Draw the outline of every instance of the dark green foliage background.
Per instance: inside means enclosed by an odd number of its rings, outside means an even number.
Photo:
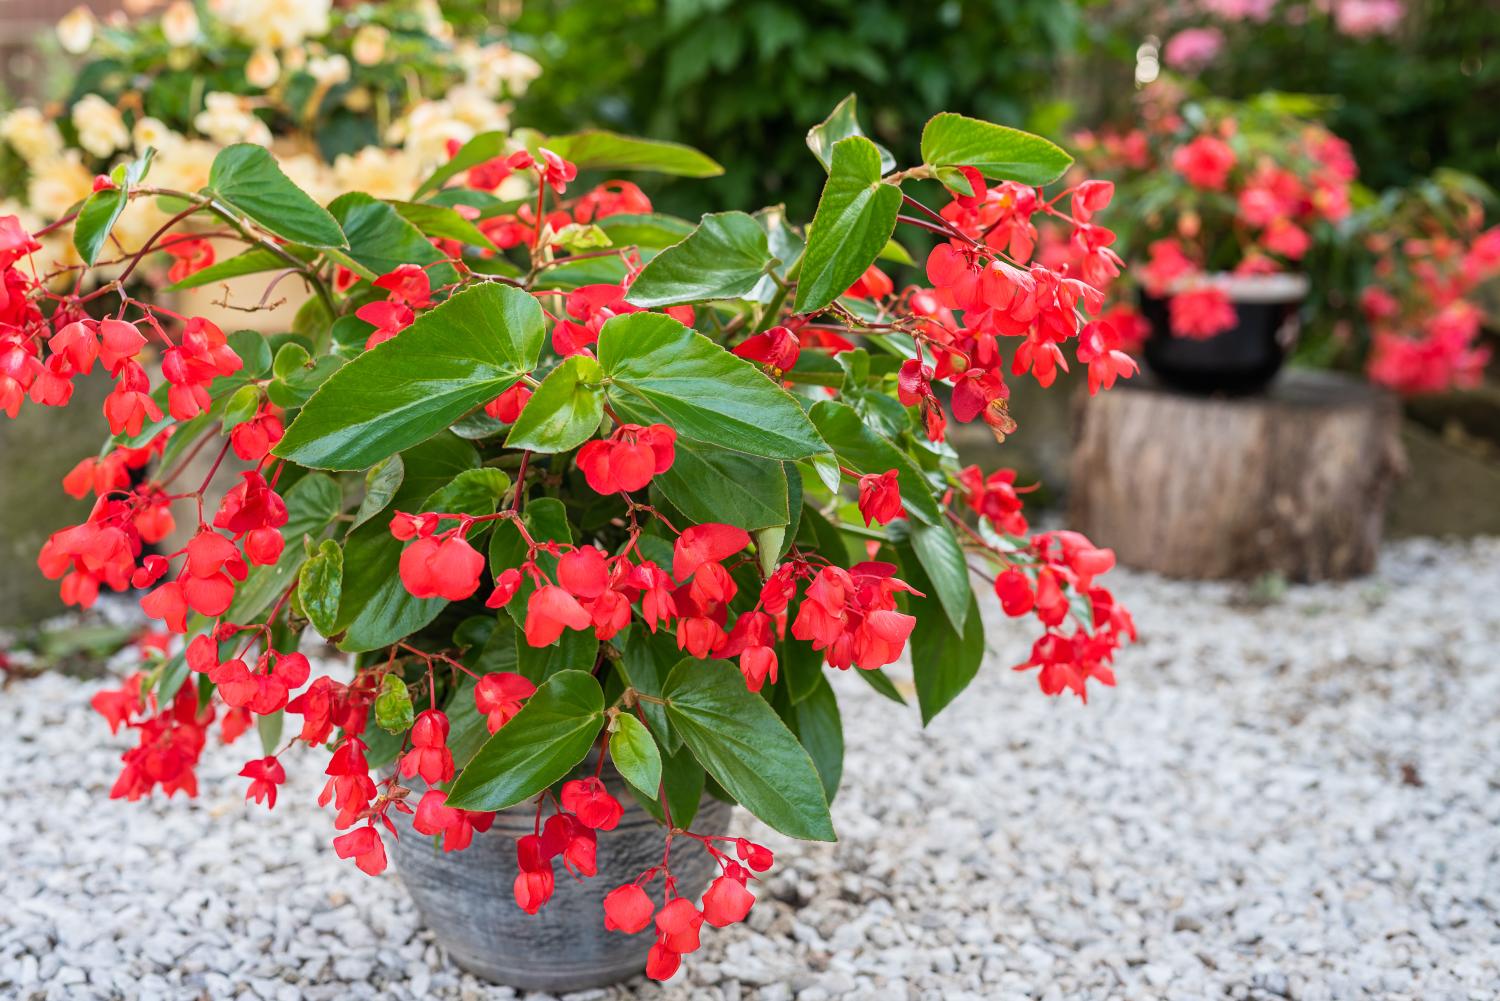
[[[545,131],[565,131],[589,124],[693,144],[726,165],[725,176],[702,183],[664,185],[653,191],[661,208],[693,217],[716,207],[786,202],[791,218],[810,218],[823,179],[799,138],[850,92],[858,93],[863,126],[907,165],[918,161],[920,127],[937,108],[1049,133],[1068,115],[1058,102],[1060,62],[1084,42],[1083,5],[1073,0],[762,0],[538,0],[527,3],[513,30],[533,42],[546,71],[522,99],[515,120]]]

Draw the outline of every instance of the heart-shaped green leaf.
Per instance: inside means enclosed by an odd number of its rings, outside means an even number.
[[[723,167],[708,156],[691,147],[677,143],[626,136],[604,130],[593,129],[567,135],[546,137],[534,144],[545,147],[583,170],[624,170],[647,171],[678,176],[700,178],[723,174]]]
[[[669,720],[702,766],[737,801],[771,827],[787,835],[806,840],[831,841],[836,840],[821,779],[808,754],[763,698],[746,690],[744,678],[733,665],[720,661],[700,661],[689,658],[676,665],[663,689]]]
[[[306,561],[299,574],[297,596],[308,619],[318,633],[326,638],[333,634],[340,602],[343,568],[343,550],[336,541],[329,539],[321,542],[313,556]]]
[[[858,123],[856,111],[856,95],[851,93],[838,104],[824,121],[809,130],[806,137],[807,145],[827,171],[831,168],[833,146],[845,138],[865,135]],[[881,145],[875,144],[880,156],[881,175],[895,169],[895,157]]]
[[[206,193],[227,208],[243,215],[264,230],[291,242],[317,248],[347,248],[349,244],[337,221],[285,175],[270,152],[262,146],[249,143],[238,143],[226,147],[217,154],[211,166]]]
[[[642,424],[667,423],[680,435],[744,453],[778,459],[794,459],[828,451],[797,401],[756,367],[670,317],[660,314],[643,312],[610,318],[599,333],[598,358],[609,380],[609,400],[626,420]]]
[[[571,450],[590,438],[598,428],[603,416],[604,392],[602,386],[603,370],[593,357],[581,353],[565,359],[549,373],[531,397],[510,431],[506,441],[507,448],[553,453]]]
[[[989,180],[1014,180],[1024,184],[1042,186],[1059,178],[1073,162],[1071,156],[1050,141],[1023,131],[952,113],[942,113],[929,120],[920,139],[923,162],[939,171],[939,178],[968,195],[968,185],[958,174],[958,183],[943,174],[944,169],[965,166],[973,167]]]
[[[328,379],[303,407],[276,448],[276,454],[306,467],[360,470],[437,434],[471,409],[494,398],[535,367],[544,339],[543,315],[536,300],[520,289],[496,284],[481,284],[460,292],[424,314],[398,336],[358,356]]]
[[[609,738],[609,751],[611,760],[624,779],[640,790],[655,793],[660,785],[662,766],[660,752],[652,735],[641,722],[631,715],[622,712],[616,719],[617,730]]]
[[[626,301],[641,307],[651,307],[744,297],[754,288],[774,262],[768,247],[766,230],[751,216],[742,212],[725,212],[704,215],[699,225],[682,241],[659,252],[645,267],[631,285]]]
[[[447,805],[461,809],[480,811],[500,810],[527,800],[561,779],[589,753],[603,725],[604,696],[596,680],[585,671],[564,671],[545,681],[527,701],[523,708],[479,749],[449,790]]]
[[[879,149],[867,138],[853,135],[834,144],[829,175],[816,210],[803,257],[794,310],[801,314],[825,308],[848,289],[879,256],[892,235],[902,198],[900,188],[882,181],[882,162]]]

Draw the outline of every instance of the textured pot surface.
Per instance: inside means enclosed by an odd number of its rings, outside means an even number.
[[[1245,294],[1243,286],[1228,289],[1236,314],[1236,326],[1208,338],[1177,337],[1170,330],[1168,299],[1141,295],[1141,311],[1152,329],[1143,350],[1146,363],[1164,384],[1189,393],[1239,395],[1262,391],[1275,378],[1296,338],[1299,313],[1305,289],[1290,285],[1290,290],[1272,286],[1269,294]],[[1238,286],[1249,284],[1242,278]]]
[[[556,861],[554,897],[535,915],[526,915],[514,901],[513,885],[517,872],[516,839],[533,832],[535,809],[528,804],[498,813],[490,832],[475,834],[472,845],[461,852],[443,852],[434,839],[415,832],[407,815],[395,815],[400,834],[393,852],[397,868],[424,921],[459,966],[480,977],[517,988],[561,993],[609,985],[642,973],[652,938],[649,929],[632,936],[604,929],[603,896],[661,860],[665,830],[621,788],[611,782],[611,791],[625,805],[624,814],[616,830],[598,833],[597,876],[576,880]],[[717,868],[706,851],[673,851],[673,870],[681,894],[697,898]],[[694,828],[726,830],[731,807],[705,795]]]

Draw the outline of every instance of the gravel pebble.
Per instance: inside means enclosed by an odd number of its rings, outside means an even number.
[[[1500,996],[1500,684],[1500,539],[1458,543],[1410,540],[1388,546],[1376,576],[1349,584],[1294,587],[1276,604],[1256,604],[1246,586],[1175,582],[1119,571],[1112,583],[1137,616],[1143,640],[1119,659],[1120,688],[1096,690],[1090,705],[1041,697],[1032,678],[1005,669],[1023,658],[1030,637],[1013,622],[990,621],[991,658],[969,692],[927,729],[850,675],[835,675],[848,741],[844,788],[834,808],[838,845],[796,845],[738,814],[739,830],[774,847],[779,863],[745,925],[704,933],[704,946],[665,987],[642,981],[571,998],[808,1001],[843,999],[1359,999],[1489,999]],[[332,855],[330,822],[312,805],[320,784],[318,755],[290,756],[288,784],[274,813],[243,803],[238,769],[249,749],[211,747],[200,766],[200,799],[127,804],[106,799],[126,738],[110,739],[87,701],[99,685],[51,675],[13,685],[5,694],[0,756],[9,766],[0,853],[0,997],[279,1001],[375,998],[503,1001],[519,995],[458,972],[423,929],[396,878],[368,879]]]

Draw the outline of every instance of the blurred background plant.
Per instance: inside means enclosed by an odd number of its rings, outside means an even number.
[[[530,41],[541,64],[556,68],[537,81],[519,103],[518,119],[543,130],[598,126],[688,143],[727,165],[724,176],[705,184],[667,188],[655,197],[661,206],[688,216],[747,201],[785,204],[793,217],[809,215],[820,188],[804,169],[806,153],[784,138],[801,135],[849,93],[857,93],[868,132],[901,159],[913,159],[921,126],[937,107],[1056,136],[1075,110],[1060,86],[1065,63],[1091,42],[1087,22],[1098,0],[937,0],[826,0],[813,4],[791,0],[624,0],[609,3],[539,0],[526,4],[512,28]]]
[[[99,19],[86,6],[73,9],[56,25],[56,44],[78,64],[62,94],[39,94],[0,118],[0,212],[18,213],[29,229],[60,219],[92,190],[95,176],[150,146],[158,150],[152,181],[165,187],[192,191],[202,186],[215,153],[224,145],[245,140],[270,147],[289,176],[324,202],[349,189],[402,198],[452,149],[481,132],[508,129],[512,102],[540,72],[536,62],[509,46],[481,3],[398,0],[374,4],[334,5],[328,0],[225,0],[204,4],[175,0],[164,7],[136,2],[134,17],[118,12]],[[124,246],[146,238],[166,217],[158,206],[136,201],[115,231]],[[47,247],[56,261],[73,263],[65,228]]]

